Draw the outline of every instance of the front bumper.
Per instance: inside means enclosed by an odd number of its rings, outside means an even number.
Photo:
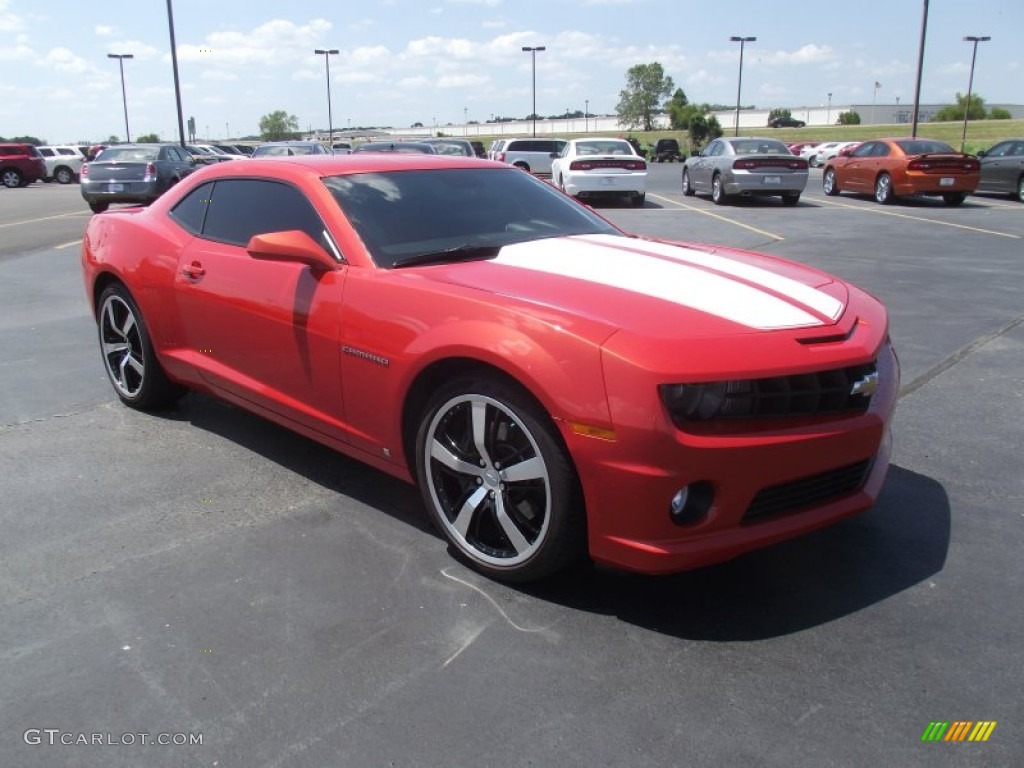
[[[615,443],[570,436],[572,454],[585,456],[577,462],[587,502],[589,547],[592,559],[624,569],[647,573],[670,573],[713,564],[832,524],[868,509],[878,499],[891,456],[891,426],[899,380],[898,362],[889,344],[878,350],[879,388],[866,412],[798,426],[738,434],[697,435],[672,428],[664,432],[635,429],[617,429]],[[679,488],[701,482],[713,488],[713,501],[705,517],[684,527],[672,521],[669,511],[670,501]],[[762,514],[764,493],[781,495],[784,503],[773,506],[768,514]],[[858,473],[850,484],[850,471]]]

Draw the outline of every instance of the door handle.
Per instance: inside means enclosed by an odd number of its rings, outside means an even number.
[[[205,274],[205,270],[198,261],[194,261],[190,265],[186,265],[182,270],[184,275],[192,279],[197,279]]]

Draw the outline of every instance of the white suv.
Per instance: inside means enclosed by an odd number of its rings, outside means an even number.
[[[46,167],[46,181],[56,180],[59,184],[67,184],[79,178],[81,167],[85,161],[85,157],[77,147],[67,146],[41,146],[37,148],[43,157]]]
[[[545,176],[550,177],[551,171],[552,156],[560,153],[567,143],[567,140],[561,139],[516,138],[508,141],[497,153],[497,160],[523,169],[538,176]]]

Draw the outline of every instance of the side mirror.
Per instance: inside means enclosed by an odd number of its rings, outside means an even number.
[[[305,264],[315,271],[334,271],[339,264],[326,251],[304,232],[297,230],[290,230],[254,235],[245,248],[252,258],[265,260],[295,262]]]
[[[981,158],[986,156],[987,154],[987,150],[980,150],[975,153],[977,157]]]
[[[849,149],[844,149],[839,152],[839,155],[845,157],[850,157],[852,153],[852,149],[847,148]]]

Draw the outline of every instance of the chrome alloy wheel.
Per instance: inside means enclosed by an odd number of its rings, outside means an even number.
[[[118,393],[125,398],[132,399],[138,398],[145,382],[145,358],[142,334],[133,309],[119,294],[108,294],[101,308],[99,330],[102,355],[108,376]]]
[[[508,406],[496,399],[480,394],[460,394],[448,400],[437,410],[426,431],[423,462],[430,498],[447,535],[465,555],[489,566],[512,568],[530,560],[545,543],[552,517],[552,486],[547,465],[535,436]]]

